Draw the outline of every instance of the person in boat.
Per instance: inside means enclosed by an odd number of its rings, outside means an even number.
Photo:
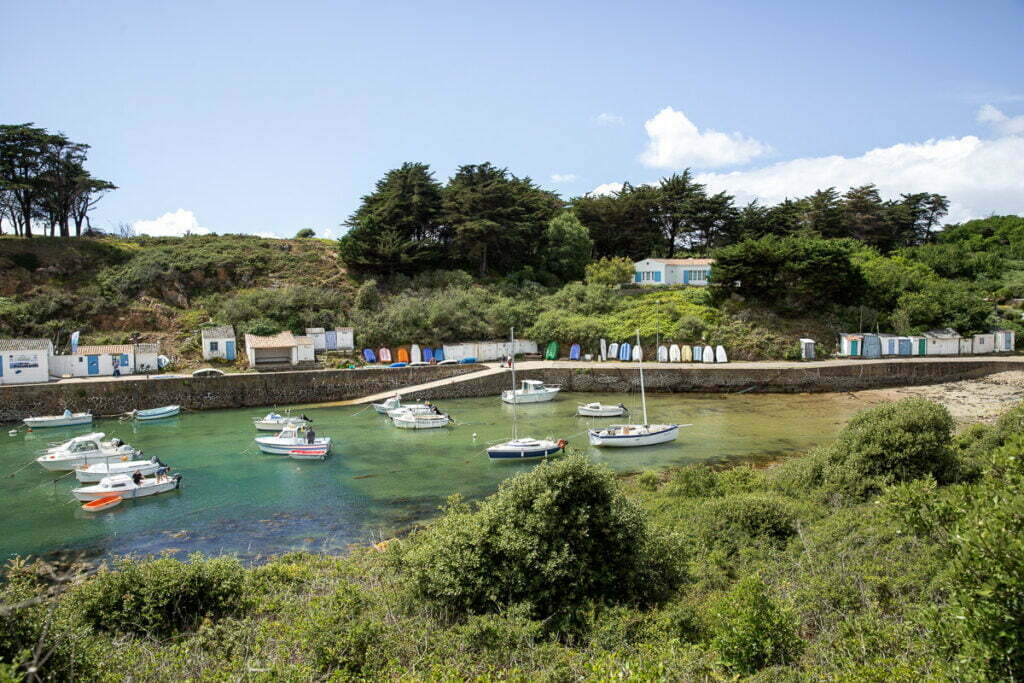
[[[68,418],[72,416],[73,414],[71,410],[67,408],[65,408],[62,415],[63,417]]]
[[[135,471],[132,476],[133,483],[137,486],[141,486],[144,478],[140,471]]]
[[[309,418],[303,413],[300,418],[309,423],[310,423],[313,421]]]
[[[315,444],[315,440],[316,436],[314,429],[311,428],[307,430],[306,437],[307,444],[311,445]]]
[[[156,478],[156,482],[159,483],[166,481],[168,479],[169,467],[165,466],[161,464],[162,466],[158,468],[155,474]]]

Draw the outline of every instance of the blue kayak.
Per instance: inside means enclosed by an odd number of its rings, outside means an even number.
[[[442,347],[438,347],[433,350],[433,355],[434,359],[438,362],[445,360],[445,356],[444,351]]]
[[[393,362],[387,367],[396,368],[407,367],[409,363],[403,362]]]
[[[462,364],[472,364],[476,363],[476,358],[474,357],[468,357],[458,361]]]
[[[373,349],[366,348],[363,352],[364,360],[369,363],[373,363],[377,362],[377,359]]]

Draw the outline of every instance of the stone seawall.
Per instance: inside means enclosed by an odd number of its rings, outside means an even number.
[[[980,377],[1003,371],[1021,369],[1021,362],[994,359],[972,361],[943,361],[850,363],[824,366],[813,366],[796,363],[783,367],[749,367],[754,364],[712,366],[690,365],[669,368],[657,367],[643,369],[647,391],[665,393],[700,392],[723,393],[746,391],[771,393],[833,392],[916,385],[936,384]],[[639,391],[639,378],[635,367],[624,364],[595,366],[584,368],[536,368],[517,371],[517,380],[534,379],[561,385],[564,391],[614,393]],[[403,399],[414,400],[463,398],[497,395],[510,387],[510,373],[506,372],[417,391],[402,391]]]
[[[177,404],[191,410],[290,405],[353,400],[375,394],[401,391],[405,400],[442,399],[494,396],[510,386],[509,371],[458,380],[459,376],[486,368],[482,364],[393,369],[385,368],[228,375],[213,378],[129,379],[30,385],[0,386],[0,422],[18,421],[28,416],[57,414],[67,407],[75,411],[90,411],[96,416],[120,414],[131,410]],[[646,387],[650,392],[728,392],[747,391],[783,393],[848,391],[899,386],[934,384],[976,378],[999,372],[1021,369],[1024,363],[1008,358],[922,361],[860,362],[817,364],[794,363],[661,366],[644,368]],[[639,383],[634,365],[599,364],[583,367],[555,367],[523,368],[517,374],[518,379],[535,379],[562,386],[565,391],[615,393],[637,391]],[[449,379],[453,381],[417,390],[417,385]]]
[[[19,421],[27,416],[59,414],[66,407],[74,411],[89,411],[98,416],[121,414],[128,411],[176,404],[191,410],[198,410],[314,403],[354,399],[374,393],[393,391],[407,386],[454,377],[482,369],[482,365],[454,365],[410,368],[385,368],[233,374],[210,378],[122,378],[112,381],[92,381],[0,386],[0,422]]]

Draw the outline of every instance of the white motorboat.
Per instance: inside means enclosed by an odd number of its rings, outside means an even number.
[[[372,404],[375,411],[380,414],[386,414],[390,411],[401,407],[401,398],[398,394],[389,398],[382,403],[376,403]]]
[[[30,428],[49,428],[62,427],[91,424],[93,420],[92,414],[87,412],[78,413],[74,413],[69,410],[65,410],[63,414],[55,416],[50,416],[30,417],[23,420],[24,424]]]
[[[673,441],[678,437],[679,425],[673,424],[649,424],[646,405],[645,390],[642,359],[634,357],[637,361],[639,373],[643,418],[643,424],[621,424],[588,431],[589,442],[592,446],[601,447],[627,447],[646,446]],[[640,348],[640,336],[637,330],[637,342],[635,348]]]
[[[396,416],[392,419],[394,426],[403,429],[426,429],[446,427],[451,423],[451,419],[449,415],[436,413],[424,414],[404,413]]]
[[[156,457],[150,460],[135,460],[86,464],[75,468],[75,475],[77,480],[84,483],[96,483],[109,476],[124,474],[129,476],[139,471],[144,477],[155,473],[164,466]]]
[[[387,417],[392,418],[407,414],[421,415],[436,414],[433,406],[425,404],[406,404],[390,410],[386,412]]]
[[[290,455],[291,450],[318,446],[325,447],[329,451],[331,444],[331,437],[320,437],[309,440],[308,435],[308,428],[304,425],[287,425],[278,435],[270,437],[256,437],[255,441],[259,449],[265,453],[279,455]]]
[[[301,426],[309,424],[308,420],[302,417],[283,416],[273,411],[262,418],[258,418],[254,420],[254,427],[259,431],[270,431],[279,432],[288,425]]]
[[[562,387],[555,385],[548,385],[541,381],[537,380],[523,380],[520,389],[504,390],[501,396],[503,402],[511,404],[526,403],[534,403],[551,401],[559,392]]]
[[[623,404],[613,405],[606,405],[599,402],[594,402],[583,405],[579,405],[577,411],[577,416],[598,417],[616,417],[628,414],[628,410]]]
[[[140,483],[136,484],[131,475],[115,475],[103,478],[98,484],[73,489],[72,493],[77,500],[85,502],[113,495],[121,496],[123,498],[136,498],[159,494],[180,488],[181,474],[176,474],[165,477],[159,477],[141,478]]]
[[[517,432],[517,420],[519,400],[512,400],[513,412],[512,440],[494,445],[486,449],[489,459],[493,461],[526,460],[543,458],[552,456],[564,450],[568,443],[565,439],[538,439],[527,437],[519,438]],[[514,356],[511,365],[511,382],[514,391],[516,384],[515,363]],[[510,333],[511,344],[510,348],[515,348],[514,327]],[[515,393],[510,391],[504,393]]]
[[[140,452],[116,438],[108,441],[103,441],[104,433],[92,433],[74,438],[64,443],[46,450],[36,461],[48,471],[71,471],[82,465],[130,460]]]

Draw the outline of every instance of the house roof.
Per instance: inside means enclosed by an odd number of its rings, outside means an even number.
[[[339,331],[353,331],[354,327],[337,327],[336,326],[335,331],[341,332]]]
[[[46,339],[0,339],[0,351],[38,350],[49,350],[51,342]]]
[[[325,334],[326,330],[323,328],[318,327],[316,328],[306,328],[306,335],[319,334]]]
[[[223,325],[219,326],[203,328],[201,331],[201,336],[203,340],[212,339],[222,339],[226,338],[233,339],[235,338],[235,332],[232,325]]]
[[[652,258],[650,259],[646,259],[667,265],[680,266],[707,266],[715,264],[715,259],[705,258],[666,259],[658,258]]]
[[[311,336],[295,336],[294,338],[297,345],[306,346],[311,346],[315,344]]]
[[[298,345],[295,336],[289,331],[285,331],[272,336],[260,336],[249,334],[245,334],[245,344],[247,348],[275,348],[292,347]]]
[[[155,343],[139,343],[135,345],[137,353],[145,353],[158,354],[160,350],[160,346],[159,342]]]
[[[123,345],[87,345],[79,346],[74,355],[88,355],[111,354],[129,354],[134,352],[134,347],[128,343]]]
[[[944,339],[958,339],[962,336],[956,331],[951,328],[946,328],[942,329],[932,330],[923,333],[923,336],[931,338]]]

